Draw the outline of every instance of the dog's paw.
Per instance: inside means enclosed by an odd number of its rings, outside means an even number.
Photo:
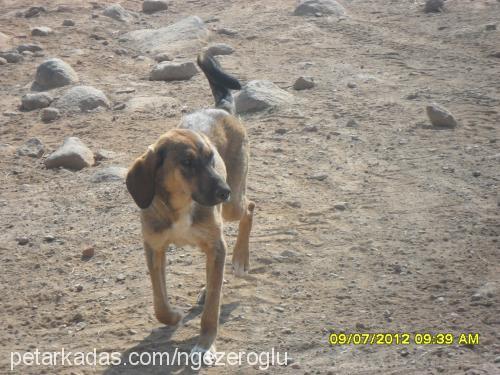
[[[232,265],[233,273],[236,277],[238,277],[243,278],[248,277],[248,268],[246,268],[244,263],[241,263],[237,261],[233,261]]]
[[[191,361],[208,366],[214,366],[216,359],[216,349],[214,344],[208,349],[203,347],[199,345],[195,345],[191,350],[190,357]]]

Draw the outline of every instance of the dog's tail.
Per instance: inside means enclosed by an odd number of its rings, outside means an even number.
[[[216,108],[223,109],[232,114],[235,112],[234,100],[230,90],[241,90],[241,83],[235,78],[224,72],[217,61],[207,50],[198,55],[197,62],[199,67],[203,71],[209,82],[215,101]]]

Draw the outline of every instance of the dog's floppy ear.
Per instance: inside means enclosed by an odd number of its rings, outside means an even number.
[[[159,158],[158,153],[153,150],[150,146],[147,151],[142,156],[137,159],[129,170],[126,177],[126,185],[129,192],[138,206],[143,209],[148,208],[153,199],[155,192],[155,182],[156,172],[159,165]]]

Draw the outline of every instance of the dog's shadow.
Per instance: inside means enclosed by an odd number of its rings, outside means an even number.
[[[181,374],[197,374],[202,367],[203,367],[199,357],[190,357],[190,352],[197,342],[198,337],[196,336],[184,341],[171,341],[171,338],[178,327],[169,327],[165,326],[155,330],[138,344],[121,353],[121,360],[120,364],[109,367],[102,373],[105,375],[138,375],[146,374],[150,375]],[[235,302],[227,304],[221,306],[220,321],[221,325],[228,320],[233,310],[237,308],[239,304]],[[202,313],[203,306],[197,306],[190,310],[183,320],[184,324]]]

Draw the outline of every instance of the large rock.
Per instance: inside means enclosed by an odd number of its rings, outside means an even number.
[[[61,97],[56,102],[54,106],[64,112],[84,112],[91,111],[99,107],[110,108],[110,102],[103,92],[91,86],[76,86],[65,91]]]
[[[197,72],[196,65],[192,62],[173,62],[165,61],[156,65],[153,69],[150,74],[150,80],[174,81],[177,80],[187,80],[194,76]]]
[[[124,180],[128,170],[127,168],[119,166],[108,166],[110,167],[105,167],[98,170],[92,175],[91,180],[92,182],[96,183],[116,181],[120,181]]]
[[[27,156],[39,158],[43,155],[45,151],[45,147],[41,141],[37,138],[31,138],[28,140],[21,146],[17,149],[17,154],[21,156]]]
[[[8,52],[2,52],[0,53],[0,57],[5,59],[8,63],[17,63],[23,60],[23,56],[19,53],[14,51],[10,51]]]
[[[247,83],[240,92],[235,95],[235,105],[237,113],[241,113],[257,111],[272,107],[280,106],[292,103],[294,99],[292,95],[280,88],[270,81],[262,80],[255,80]]]
[[[22,104],[20,105],[23,110],[29,111],[42,108],[48,107],[53,100],[52,96],[46,93],[42,92],[43,93],[29,93],[24,95],[21,99]]]
[[[168,9],[168,5],[167,1],[163,0],[144,0],[142,5],[142,9],[144,13],[152,13],[160,11],[167,10]]]
[[[334,15],[338,17],[343,16],[346,14],[345,8],[335,0],[301,0],[294,11],[294,15],[301,16],[318,15],[316,14],[329,15]]]
[[[139,96],[131,99],[127,102],[126,107],[126,111],[130,112],[151,113],[155,113],[170,112],[179,106],[179,102],[175,98],[162,96]]]
[[[36,72],[35,83],[33,89],[46,90],[72,84],[78,82],[78,75],[72,68],[72,67],[63,61],[57,58],[53,58],[46,61],[39,65]]]
[[[103,15],[119,21],[122,22],[130,22],[133,20],[133,16],[119,4],[112,4],[105,8],[104,12],[103,10]]]
[[[438,127],[442,127],[453,128],[457,126],[457,122],[453,115],[446,109],[434,103],[426,107],[427,114],[433,126]]]
[[[61,167],[74,170],[79,170],[94,164],[94,155],[90,149],[77,137],[70,137],[65,139],[63,145],[49,156],[45,161],[46,166],[48,169]]]
[[[202,20],[196,16],[190,16],[171,25],[157,29],[148,29],[136,30],[125,34],[119,39],[126,43],[129,47],[143,53],[149,53],[155,55],[159,53],[164,52],[174,55],[181,53],[197,52],[201,48],[203,43],[209,39],[209,31]]]

